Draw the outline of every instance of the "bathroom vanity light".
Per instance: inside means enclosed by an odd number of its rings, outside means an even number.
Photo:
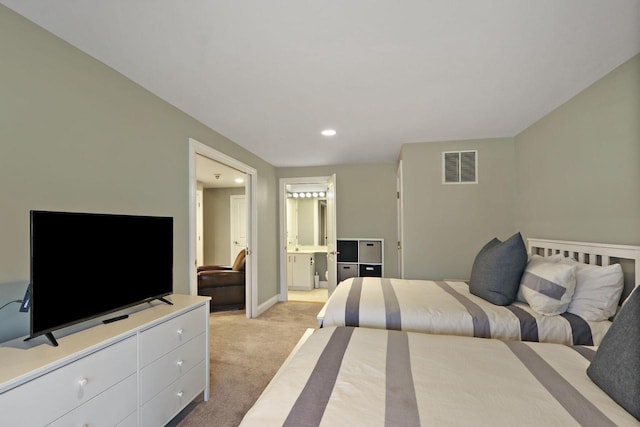
[[[320,192],[287,192],[287,198],[324,198],[326,197],[326,192],[322,191],[318,191]]]

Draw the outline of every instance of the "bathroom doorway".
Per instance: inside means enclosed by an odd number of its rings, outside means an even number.
[[[280,239],[281,243],[280,272],[280,301],[294,300],[299,301],[325,302],[336,286],[335,182],[335,175],[330,176],[289,178],[280,178]]]

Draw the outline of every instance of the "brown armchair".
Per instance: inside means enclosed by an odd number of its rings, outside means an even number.
[[[232,266],[212,265],[198,266],[198,294],[212,297],[210,304],[212,310],[222,308],[234,308],[243,309],[245,306],[245,264],[246,252],[243,248],[238,254]]]

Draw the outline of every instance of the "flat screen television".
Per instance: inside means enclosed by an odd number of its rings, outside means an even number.
[[[45,334],[54,345],[58,345],[51,332],[62,328],[156,299],[171,303],[163,297],[172,293],[173,287],[173,217],[70,212],[45,211],[31,210],[30,215],[30,334],[29,339]]]

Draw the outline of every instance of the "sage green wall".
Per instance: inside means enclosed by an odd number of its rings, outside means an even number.
[[[511,138],[417,143],[403,145],[401,153],[403,180],[403,226],[404,230],[403,253],[404,277],[411,279],[465,279],[469,277],[473,261],[479,249],[494,236],[504,240],[515,233],[513,204],[514,200],[514,144]],[[442,151],[478,150],[478,184],[442,184]]]
[[[640,241],[640,54],[636,56],[531,126],[516,137],[516,160],[517,168],[516,225],[527,237],[544,237],[557,239],[638,245]]]
[[[29,279],[29,209],[40,209],[162,215],[174,216],[174,292],[188,293],[189,211],[188,148],[189,137],[210,146],[257,169],[258,245],[258,303],[262,302],[277,294],[277,189],[275,168],[266,162],[175,108],[116,72],[6,8],[0,5],[0,203],[0,303],[4,303],[3,292],[6,284],[7,295],[21,294]],[[24,319],[15,320],[14,309],[0,311],[0,316],[13,316],[7,323],[17,322],[16,333],[27,333],[28,321]]]
[[[383,238],[385,247],[384,254],[384,272],[386,277],[397,277],[397,253],[396,246],[397,236],[396,179],[397,165],[393,163],[381,163],[377,164],[358,164],[277,169],[278,178],[311,177],[336,175],[336,206],[337,238]]]
[[[232,265],[235,258],[231,259],[230,248],[231,244],[230,211],[230,195],[241,195],[245,193],[244,187],[238,187],[234,188],[228,188],[206,189],[203,193],[203,211],[204,265]]]

